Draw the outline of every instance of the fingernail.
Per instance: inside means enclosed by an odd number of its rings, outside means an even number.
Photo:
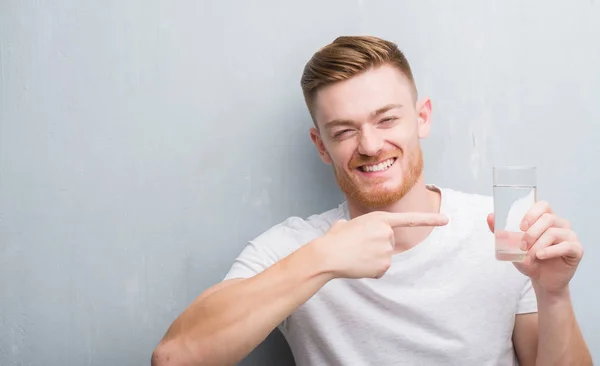
[[[527,250],[527,246],[528,246],[527,242],[523,240],[521,244],[521,250],[525,251]]]
[[[536,254],[538,258],[542,259],[546,256],[546,252],[542,250],[542,251],[537,252]]]

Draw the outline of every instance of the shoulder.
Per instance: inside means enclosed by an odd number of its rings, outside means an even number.
[[[450,230],[455,238],[468,238],[488,241],[493,240],[493,235],[490,231],[487,224],[487,215],[493,212],[493,197],[481,194],[464,192],[450,188],[438,188],[442,195],[442,204],[441,211],[450,218]]]
[[[477,215],[483,213],[487,214],[492,212],[493,208],[493,196],[474,193],[469,193],[449,188],[440,188],[442,194],[448,209],[466,215]]]
[[[225,279],[238,278],[247,278],[257,274],[289,255],[305,244],[326,233],[334,222],[345,215],[345,204],[341,204],[337,208],[305,218],[293,216],[273,226],[247,243],[234,262]]]
[[[304,218],[297,216],[292,216],[266,230],[251,241],[254,245],[261,247],[267,247],[275,249],[280,248],[287,252],[295,250],[314,239],[325,234],[336,220],[344,218],[346,214],[345,202],[334,208],[318,214],[314,214]]]

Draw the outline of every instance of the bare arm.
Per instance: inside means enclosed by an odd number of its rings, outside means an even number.
[[[522,273],[530,278],[537,298],[538,310],[537,319],[529,318],[520,318],[516,321],[514,338],[517,357],[526,365],[532,364],[531,350],[534,346],[530,343],[537,337],[537,346],[535,364],[542,366],[567,365],[571,366],[592,365],[592,359],[575,317],[570,295],[569,284],[583,256],[583,247],[568,221],[554,214],[549,204],[544,201],[538,201],[526,214],[519,227],[524,234],[514,233],[512,240],[527,253],[522,263],[514,262],[515,267]],[[487,219],[490,230],[494,233],[494,215],[490,214]]]
[[[447,224],[447,219],[444,215],[421,213],[388,213],[372,212],[349,221],[341,220],[334,224],[327,234],[309,243],[254,277],[233,282],[225,282],[206,291],[174,322],[152,356],[152,366],[189,365],[234,365],[251,352],[280,323],[333,278],[380,278],[389,268],[393,251],[394,227],[407,226],[438,226]]]
[[[515,325],[513,333],[513,342],[519,366],[535,366],[536,362],[538,345],[538,313],[529,313],[525,314],[516,314]]]
[[[557,297],[544,295],[538,289],[538,303],[539,313],[516,315],[515,327],[513,335],[513,341],[519,365],[524,366],[542,365],[547,366],[559,365],[580,366],[592,366],[592,359],[576,320],[569,295],[565,294]]]
[[[539,323],[539,336],[536,365],[550,366],[555,365],[592,366],[592,361],[591,356],[576,320],[568,288],[564,293],[550,295],[546,293],[540,288],[536,288],[536,295],[538,299]]]
[[[272,330],[298,307],[309,299],[326,283],[333,277],[323,271],[314,253],[315,247],[309,244],[301,248],[263,272],[251,278],[226,281],[208,290],[193,302],[189,308],[173,323],[152,356],[152,366],[177,365],[233,365],[240,361],[265,339]]]

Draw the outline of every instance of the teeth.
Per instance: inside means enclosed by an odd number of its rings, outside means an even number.
[[[363,166],[363,170],[367,172],[375,172],[385,170],[389,168],[394,162],[394,158],[392,158],[385,161],[375,165]]]

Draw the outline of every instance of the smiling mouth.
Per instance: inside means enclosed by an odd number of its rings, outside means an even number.
[[[396,162],[397,158],[389,158],[379,163],[371,165],[363,165],[358,167],[359,170],[363,172],[377,172],[384,171],[390,168]]]

